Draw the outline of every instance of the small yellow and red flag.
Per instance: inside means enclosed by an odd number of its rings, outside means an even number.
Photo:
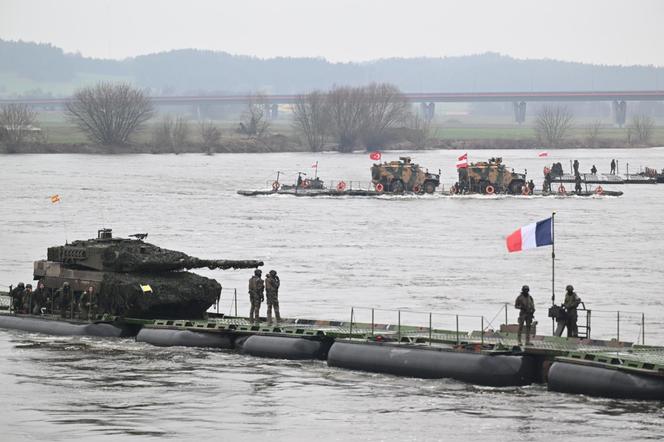
[[[60,202],[60,198],[58,194],[55,194],[50,197],[52,203],[54,204]]]

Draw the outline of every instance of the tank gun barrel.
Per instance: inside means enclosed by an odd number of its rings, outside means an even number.
[[[263,261],[257,260],[216,260],[192,258],[183,263],[183,267],[188,268],[201,268],[206,267],[210,269],[220,269],[224,270],[232,268],[235,269],[243,269],[256,268],[264,265]]]

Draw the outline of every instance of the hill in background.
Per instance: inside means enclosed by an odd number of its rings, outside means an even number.
[[[67,53],[53,45],[0,40],[0,97],[32,96],[37,97],[70,95],[76,88],[103,80],[128,81],[157,95],[220,93],[299,93],[317,89],[327,89],[334,85],[357,85],[372,82],[389,82],[408,92],[433,91],[443,92],[498,91],[621,90],[650,90],[664,88],[664,69],[650,66],[605,66],[549,60],[519,60],[494,53],[444,58],[396,58],[357,63],[332,63],[320,58],[281,58],[264,59],[218,52],[188,49],[165,52],[121,60],[100,60]]]

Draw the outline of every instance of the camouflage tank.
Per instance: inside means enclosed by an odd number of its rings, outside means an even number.
[[[111,229],[101,229],[96,239],[80,240],[61,246],[49,247],[47,253],[47,260],[34,261],[34,279],[44,284],[47,299],[57,298],[57,291],[67,282],[75,300],[89,287],[93,287],[97,314],[149,319],[163,317],[177,319],[202,317],[207,309],[218,300],[222,286],[215,280],[186,271],[193,268],[225,269],[254,268],[263,265],[263,261],[249,260],[210,260],[196,258],[181,252],[161,248],[143,241],[147,234],[132,235],[137,239],[113,238]]]
[[[459,179],[459,186],[464,192],[475,193],[499,193],[520,194],[524,185],[526,184],[526,175],[509,171],[502,162],[502,158],[492,158],[487,162],[482,162],[472,163],[466,168],[462,168],[458,169]]]
[[[410,157],[400,157],[398,161],[387,162],[380,164],[374,164],[371,169],[372,179],[372,183],[378,191],[382,190],[394,193],[412,192],[419,193],[434,193],[436,189],[440,184],[440,174],[433,174],[422,168],[418,164],[412,163]]]

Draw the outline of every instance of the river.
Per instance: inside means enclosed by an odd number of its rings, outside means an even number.
[[[280,300],[282,315],[348,320],[353,306],[356,320],[369,320],[369,307],[381,308],[377,321],[396,322],[397,309],[403,309],[402,322],[424,324],[432,310],[437,326],[451,327],[456,314],[462,314],[462,329],[480,329],[480,316],[497,328],[504,319],[504,304],[508,303],[508,322],[516,322],[516,311],[510,307],[523,284],[528,284],[536,302],[539,333],[550,333],[551,324],[545,313],[551,302],[551,249],[546,247],[508,255],[504,238],[518,227],[556,214],[556,298],[561,300],[566,285],[571,283],[592,313],[593,338],[614,338],[620,310],[620,338],[635,342],[642,338],[641,311],[645,314],[645,343],[664,344],[664,302],[662,297],[664,188],[660,185],[604,186],[625,192],[623,197],[584,198],[504,197],[459,198],[445,195],[366,198],[243,197],[236,194],[237,189],[264,188],[281,170],[283,182],[295,181],[298,170],[313,175],[316,160],[321,178],[368,182],[371,161],[366,154],[278,154],[160,155],[0,155],[0,195],[4,209],[0,232],[0,286],[30,281],[33,261],[46,257],[46,248],[76,239],[94,237],[100,227],[112,227],[116,236],[149,232],[148,242],[203,258],[264,259],[266,270],[277,269],[282,281]],[[484,388],[453,381],[407,379],[328,368],[324,363],[263,360],[221,351],[153,347],[127,339],[65,338],[0,330],[3,440],[90,440],[184,438],[302,440],[547,440],[565,437],[597,440],[660,439],[662,404],[585,398],[548,392],[542,385],[514,388]],[[534,150],[468,151],[470,162],[498,156],[517,171],[527,169],[539,188],[543,165],[579,159],[582,173],[593,165],[607,173],[611,158],[618,159],[621,172],[646,166],[664,168],[664,148],[647,149],[551,151],[550,158],[539,158]],[[239,313],[248,314],[246,283],[252,271],[204,271],[198,273],[219,279],[223,286],[220,311],[231,312],[234,288],[238,289]],[[447,188],[454,180],[457,151],[385,152],[387,161],[405,153],[432,170],[443,169],[442,179]],[[52,204],[49,196],[59,194],[61,203]]]

